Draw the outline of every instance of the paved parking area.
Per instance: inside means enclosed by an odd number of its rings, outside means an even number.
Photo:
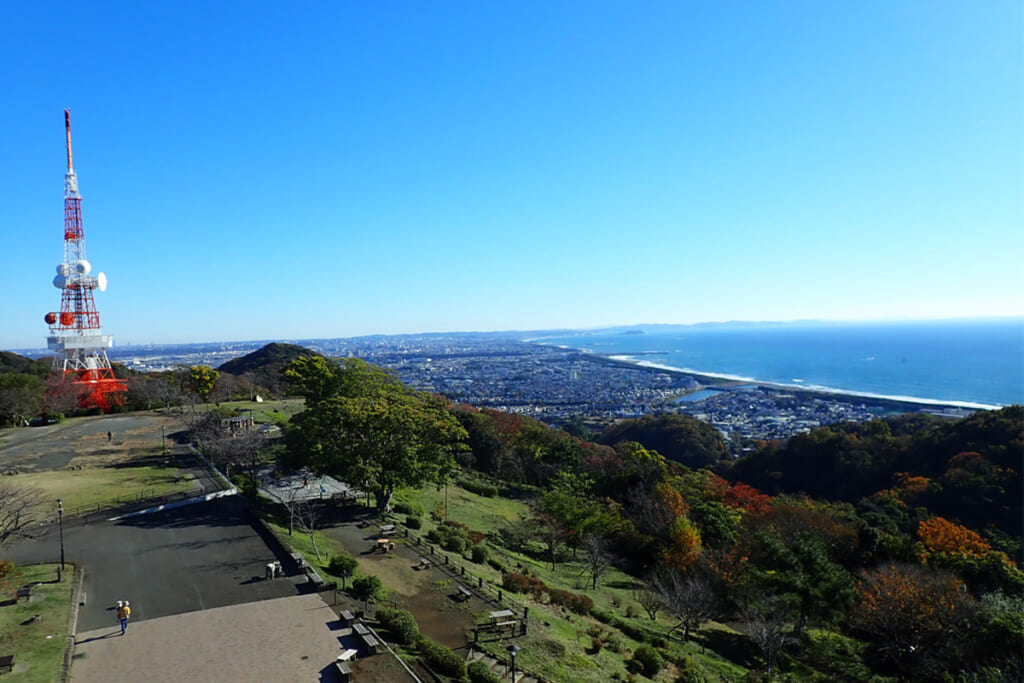
[[[78,634],[71,683],[107,683],[111,681],[145,681],[149,683],[178,683],[184,681],[270,681],[276,683],[337,681],[331,668],[341,649],[334,630],[336,617],[331,609],[315,594],[205,610],[132,623],[123,637],[119,627],[110,626]]]
[[[245,516],[242,500],[226,498],[117,521],[64,524],[65,557],[85,567],[86,605],[79,610],[78,633],[109,627],[116,622],[115,601],[129,599],[133,608],[133,622],[255,601],[298,595],[300,590],[288,577],[265,581],[265,564],[277,558]],[[59,561],[60,546],[57,527],[50,527],[44,536],[10,546],[3,554],[3,558],[22,563]]]

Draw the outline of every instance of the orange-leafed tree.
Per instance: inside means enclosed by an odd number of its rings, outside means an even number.
[[[851,611],[850,624],[871,642],[873,655],[884,667],[905,677],[919,680],[943,673],[947,663],[956,662],[958,655],[958,645],[965,642],[974,609],[974,600],[957,577],[951,574],[926,568],[891,564],[874,569],[863,576],[858,586],[858,597]]]
[[[676,522],[671,534],[669,543],[662,554],[662,563],[670,567],[681,570],[685,570],[695,565],[701,554],[701,540],[699,530],[687,517],[679,517]]]
[[[739,481],[722,494],[722,500],[726,505],[743,509],[751,513],[758,513],[766,511],[770,506],[772,498],[757,489]]]
[[[942,517],[935,517],[922,521],[918,524],[918,535],[929,553],[948,553],[980,557],[985,555],[991,550],[991,546],[977,533],[962,526],[949,521]]]

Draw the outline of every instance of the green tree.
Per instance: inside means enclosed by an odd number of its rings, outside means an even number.
[[[0,425],[4,424],[19,425],[28,419],[39,414],[43,404],[45,389],[45,384],[44,380],[34,375],[15,372],[0,375]]]
[[[358,562],[356,558],[344,555],[336,555],[331,558],[327,569],[332,574],[338,576],[342,579],[343,584],[342,588],[345,589],[347,578],[353,574],[358,566]]]
[[[343,366],[339,376],[328,366],[318,363],[305,363],[305,384],[314,388],[318,399],[293,418],[287,433],[291,464],[308,466],[318,473],[329,474],[373,493],[379,512],[386,512],[397,486],[420,486],[427,481],[438,481],[454,467],[453,454],[467,434],[438,397],[409,390],[383,370],[360,361]],[[328,384],[341,394],[322,397],[319,388]],[[296,366],[297,361],[286,368],[286,374]],[[317,378],[318,372],[329,376]]]
[[[352,594],[357,599],[363,601],[365,607],[369,601],[381,602],[387,597],[387,592],[379,578],[371,575],[357,578],[353,581]]]
[[[756,535],[747,577],[748,587],[752,593],[782,596],[798,610],[798,619],[793,631],[796,636],[800,635],[810,617],[828,621],[842,613],[855,596],[853,577],[840,565],[831,561],[821,539],[809,532],[797,532],[788,546],[776,533],[762,532]]]

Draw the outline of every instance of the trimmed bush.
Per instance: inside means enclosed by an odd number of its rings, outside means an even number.
[[[418,517],[423,515],[423,507],[414,503],[398,502],[394,504],[393,509],[395,513],[409,515]]]
[[[676,660],[676,664],[678,671],[677,676],[672,683],[707,683],[708,679],[702,667],[690,658],[685,655]]]
[[[422,519],[418,516],[414,516],[410,515],[405,518],[405,526],[411,529],[419,530],[422,526]]]
[[[498,560],[494,558],[488,558],[487,563],[490,567],[503,574],[507,572],[508,569],[505,564]]]
[[[445,646],[434,642],[426,638],[422,638],[417,645],[420,653],[430,666],[439,673],[458,679],[466,677],[466,666],[463,658]]]
[[[585,615],[590,613],[594,606],[592,599],[585,595],[581,594],[576,594],[571,596],[570,600],[567,606],[571,611],[581,615]]]
[[[376,616],[383,626],[393,635],[397,642],[403,645],[409,645],[417,642],[421,637],[417,622],[412,613],[406,610],[382,608],[377,610]]]
[[[481,564],[486,563],[489,558],[489,553],[487,548],[482,545],[478,544],[471,547],[471,558],[474,563]]]
[[[467,668],[467,673],[471,683],[501,683],[499,678],[492,672],[484,662],[479,660],[470,664]]]
[[[641,673],[647,677],[652,678],[656,676],[664,666],[664,662],[661,656],[656,649],[648,645],[640,645],[635,650],[632,658],[627,664],[627,669],[632,672],[637,673]]]
[[[498,487],[487,483],[472,479],[464,478],[459,481],[459,485],[466,490],[481,496],[492,498],[498,496]]]

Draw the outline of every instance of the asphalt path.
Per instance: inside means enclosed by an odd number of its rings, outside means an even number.
[[[84,589],[87,603],[79,611],[78,633],[106,627],[116,622],[116,600],[130,600],[133,622],[189,612],[299,594],[298,579],[284,578],[264,580],[267,562],[288,559],[276,556],[245,516],[243,501],[229,497],[151,514],[110,521],[64,524],[65,559],[85,567]],[[51,526],[41,536],[6,547],[1,557],[21,564],[58,561],[60,556],[59,527]]]

